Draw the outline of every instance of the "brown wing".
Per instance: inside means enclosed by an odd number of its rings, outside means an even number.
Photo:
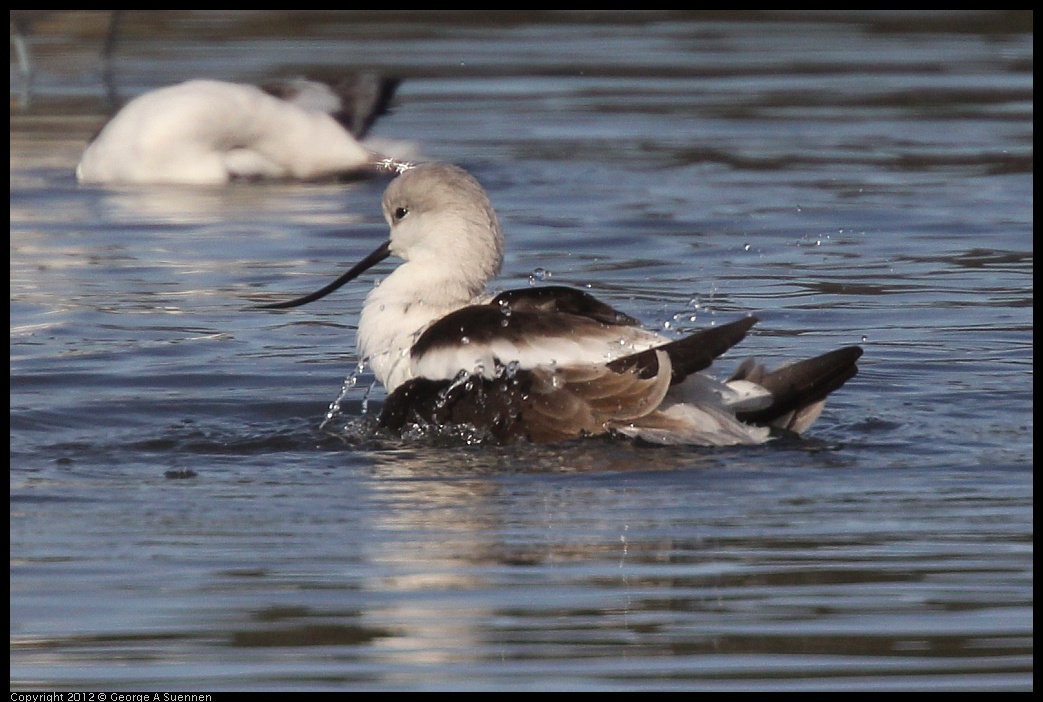
[[[583,366],[512,371],[503,368],[495,378],[472,376],[451,381],[437,381],[419,378],[408,381],[389,395],[380,416],[381,425],[398,432],[411,423],[430,426],[465,425],[502,443],[526,441],[539,443],[605,433],[609,423],[630,421],[654,411],[662,401],[670,384],[670,362],[665,352],[632,355],[629,362],[616,362],[609,366]]]

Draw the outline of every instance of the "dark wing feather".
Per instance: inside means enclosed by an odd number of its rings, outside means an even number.
[[[660,348],[668,353],[672,366],[672,385],[681,382],[689,375],[709,367],[716,358],[741,341],[749,330],[758,320],[751,316],[731,323],[699,331],[689,336],[670,343]]]
[[[539,288],[513,290],[502,293],[488,303],[470,306],[454,311],[430,325],[412,346],[411,353],[416,359],[436,348],[452,347],[464,343],[488,344],[496,340],[504,340],[519,346],[527,346],[534,339],[561,337],[601,339],[605,331],[615,327],[641,327],[639,321],[624,314],[581,291],[563,286],[548,286]]]
[[[340,108],[329,114],[335,119],[357,139],[362,139],[377,119],[388,112],[395,91],[400,83],[400,79],[368,73],[352,75],[318,75],[313,72],[307,76],[306,80],[324,83],[339,99]],[[293,102],[300,88],[297,81],[273,78],[259,85],[265,92],[281,100]]]
[[[544,286],[534,288],[505,291],[497,296],[490,304],[495,307],[507,309],[512,312],[529,312],[546,314],[552,312],[568,314],[587,318],[605,324],[619,326],[640,326],[640,321],[615,309],[583,291],[565,286]]]
[[[858,373],[856,362],[864,351],[859,347],[853,346],[839,349],[810,359],[785,366],[770,372],[749,358],[728,380],[748,380],[763,386],[773,394],[774,400],[770,406],[761,410],[737,413],[737,418],[747,423],[765,426],[786,415],[822,401],[831,393],[842,386]]]
[[[331,89],[341,97],[342,107],[341,111],[334,113],[333,117],[343,124],[358,140],[364,138],[376,120],[381,116],[389,112],[391,101],[401,79],[366,73],[331,84]]]

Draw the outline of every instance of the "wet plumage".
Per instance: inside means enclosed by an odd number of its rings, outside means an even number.
[[[803,433],[821,413],[826,397],[856,374],[861,348],[849,347],[770,371],[750,358],[723,382],[705,373],[716,358],[741,341],[757,320],[750,316],[675,340],[644,328],[633,318],[578,290],[556,285],[487,295],[486,286],[499,272],[503,258],[503,235],[493,207],[481,185],[468,173],[453,165],[432,163],[406,170],[389,184],[381,206],[391,229],[390,239],[341,278],[312,295],[267,307],[292,307],[323,297],[390,255],[403,260],[366,298],[358,327],[358,350],[389,393],[379,422],[395,432],[411,425],[464,426],[498,442],[543,442],[610,433],[666,444],[722,445],[764,443],[775,430]]]

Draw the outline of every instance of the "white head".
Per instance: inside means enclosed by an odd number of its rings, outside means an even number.
[[[389,252],[407,261],[444,273],[446,277],[465,284],[476,294],[499,272],[503,261],[503,235],[493,207],[485,191],[475,178],[459,167],[442,163],[428,163],[409,168],[391,182],[385,192],[382,203],[383,213],[391,229]]]
[[[486,193],[476,179],[459,167],[442,163],[414,165],[387,160],[374,165],[398,170],[400,174],[387,186],[381,208],[390,227],[390,239],[337,279],[318,291],[290,301],[260,306],[272,309],[296,307],[324,297],[392,254],[406,262],[387,277],[380,287],[386,294],[404,301],[415,299],[432,306],[440,305],[449,309],[468,303],[483,291],[486,283],[499,273],[503,260],[503,236],[494,210]]]

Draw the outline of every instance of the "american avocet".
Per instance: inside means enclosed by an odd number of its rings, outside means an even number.
[[[379,423],[396,431],[409,425],[464,426],[494,440],[540,442],[611,433],[667,444],[725,445],[762,443],[778,429],[802,434],[820,415],[827,395],[856,374],[861,348],[847,347],[770,372],[749,358],[726,380],[718,381],[703,372],[716,358],[741,340],[757,320],[750,316],[675,340],[642,328],[638,321],[581,291],[561,286],[536,287],[486,295],[485,285],[499,272],[503,257],[503,238],[496,214],[484,189],[469,173],[453,165],[430,163],[406,169],[387,186],[382,205],[391,238],[334,282],[312,294],[265,308],[294,307],[323,297],[392,254],[404,261],[367,295],[358,326],[358,349],[388,393]]]
[[[360,142],[375,119],[386,111],[398,80],[365,75],[330,83],[300,79],[268,82],[259,86],[211,80],[194,80],[148,92],[130,101],[107,123],[87,147],[76,170],[78,180],[85,183],[160,183],[221,184],[236,179],[283,179],[310,180],[354,176],[371,172],[377,155]]]

